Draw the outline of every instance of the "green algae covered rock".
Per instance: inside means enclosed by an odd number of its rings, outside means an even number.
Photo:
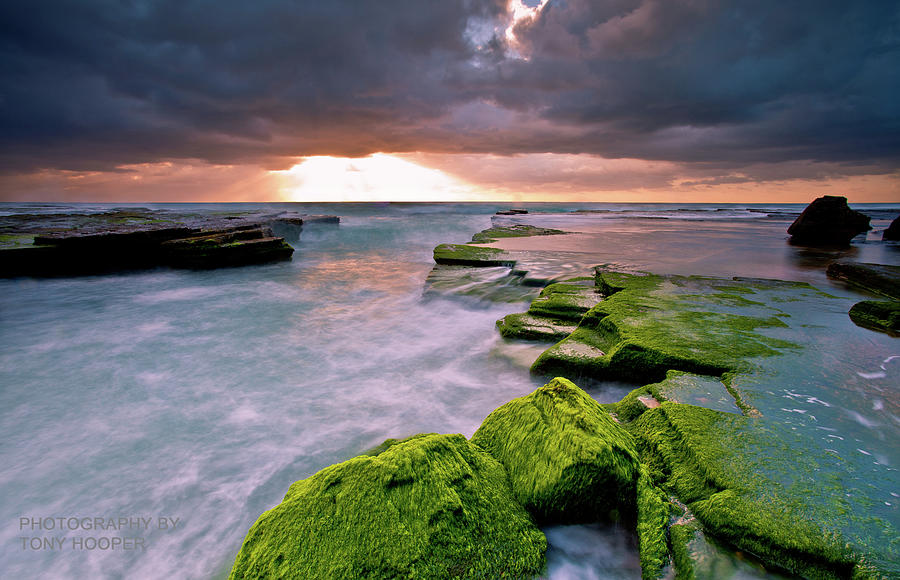
[[[461,244],[441,244],[434,248],[433,257],[435,263],[446,265],[456,265],[476,267],[494,267],[498,266],[513,267],[516,262],[504,251],[499,249]]]
[[[472,243],[488,243],[496,241],[501,238],[520,237],[527,237],[564,234],[569,233],[561,230],[546,228],[525,224],[515,224],[506,226],[495,226],[477,233],[472,236]]]
[[[493,411],[485,420],[473,436],[472,442],[489,452],[505,466],[516,498],[540,523],[579,523],[626,515],[632,512],[640,466],[633,438],[589,395],[565,378],[555,378],[550,383],[523,397],[515,399]]]
[[[862,301],[850,308],[849,315],[852,321],[858,325],[871,329],[892,334],[900,334],[900,300],[892,301]]]
[[[539,523],[579,523],[611,519],[636,521],[645,578],[653,578],[669,559],[665,534],[668,518],[669,504],[658,488],[653,485],[645,468],[640,463],[633,438],[590,396],[565,378],[556,378],[529,395],[513,400],[492,412],[472,437],[472,442],[491,453],[506,467],[515,496]]]
[[[538,297],[533,300],[527,312],[510,314],[496,322],[502,337],[529,340],[542,340],[556,342],[572,333],[583,316],[603,298],[598,294],[591,278],[575,278],[567,281],[547,285]]]
[[[586,313],[573,333],[543,353],[532,366],[532,372],[545,375],[586,376],[607,380],[621,380],[645,383],[660,381],[670,369],[715,376],[731,371],[746,371],[751,368],[748,359],[777,354],[796,345],[764,335],[759,330],[774,327],[786,327],[781,310],[754,299],[756,293],[775,294],[797,290],[816,291],[806,284],[677,276],[641,275],[605,272],[603,278],[606,284],[619,289],[598,303]],[[737,308],[755,315],[737,313]]]
[[[670,559],[667,538],[667,531],[672,505],[661,490],[654,484],[646,466],[642,465],[638,476],[636,497],[637,507],[637,531],[642,572],[642,578],[649,580],[658,578],[668,565]]]
[[[887,578],[899,573],[900,537],[891,522],[852,512],[844,495],[845,482],[809,476],[818,471],[823,458],[812,450],[800,447],[800,440],[785,428],[758,418],[750,418],[687,405],[665,402],[659,407],[646,411],[625,427],[635,436],[641,456],[655,482],[684,502],[707,532],[794,574],[812,578]],[[684,559],[673,536],[676,565]]]
[[[257,578],[518,578],[537,575],[543,570],[546,539],[511,493],[504,468],[498,461],[459,435],[426,435],[414,436],[388,445],[378,454],[358,457],[329,467],[291,486],[281,504],[262,514],[248,532],[231,572],[230,579]]]

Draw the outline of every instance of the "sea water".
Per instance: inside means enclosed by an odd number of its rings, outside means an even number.
[[[73,278],[0,280],[0,569],[5,577],[78,578],[219,578],[226,575],[249,527],[261,513],[279,503],[290,484],[392,437],[428,432],[472,434],[490,410],[541,385],[527,370],[535,349],[502,341],[495,328],[497,318],[525,309],[534,291],[523,289],[520,303],[425,290],[435,244],[468,241],[472,234],[490,226],[497,204],[181,204],[143,207],[197,211],[284,210],[341,215],[341,224],[305,226],[290,262],[208,271],[158,270]],[[580,224],[582,231],[564,251],[541,255],[538,237],[509,242],[532,250],[545,273],[575,273],[598,263],[670,273],[761,276],[814,282],[845,301],[809,315],[840,326],[841,335],[810,331],[814,360],[807,367],[795,359],[787,372],[795,382],[774,395],[795,425],[847,443],[869,462],[896,474],[900,411],[896,392],[900,368],[898,339],[857,328],[846,320],[846,305],[863,296],[827,281],[823,265],[836,258],[900,264],[898,247],[880,242],[877,231],[844,252],[807,250],[786,245],[784,229],[803,206],[552,205],[527,205],[547,226]],[[634,537],[612,526],[549,527],[548,575],[553,578],[639,578]],[[100,212],[112,205],[2,204],[2,213]],[[598,383],[589,392],[602,403],[616,401],[632,387]],[[896,488],[876,492],[880,512],[896,521]],[[877,229],[884,229],[896,208],[869,206]]]

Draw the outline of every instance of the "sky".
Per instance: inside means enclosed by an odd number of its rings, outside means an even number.
[[[900,2],[875,0],[401,0],[7,0],[0,7],[0,201],[380,201],[807,202],[821,195],[845,195],[853,202],[900,202]]]

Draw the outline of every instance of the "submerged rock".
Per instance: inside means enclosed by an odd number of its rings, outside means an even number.
[[[376,456],[361,456],[327,468],[291,486],[282,503],[261,515],[248,533],[230,574],[230,579],[257,578],[523,578],[539,574],[543,568],[546,539],[512,495],[503,465],[460,435],[427,435],[416,436],[393,444]]]
[[[895,299],[900,301],[900,266],[851,262],[834,262],[828,266],[826,272],[829,278],[839,280],[861,289]]]
[[[828,245],[847,246],[852,238],[871,229],[869,217],[857,211],[853,210],[848,206],[846,197],[840,196],[823,196],[812,201],[786,231],[791,235],[791,242],[802,245]]]

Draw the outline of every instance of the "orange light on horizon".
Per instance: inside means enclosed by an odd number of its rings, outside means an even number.
[[[481,196],[476,188],[438,169],[428,168],[390,154],[377,153],[364,158],[354,158],[323,156],[306,157],[289,169],[269,172],[279,180],[279,192],[284,201],[309,202],[388,201],[478,201]]]

